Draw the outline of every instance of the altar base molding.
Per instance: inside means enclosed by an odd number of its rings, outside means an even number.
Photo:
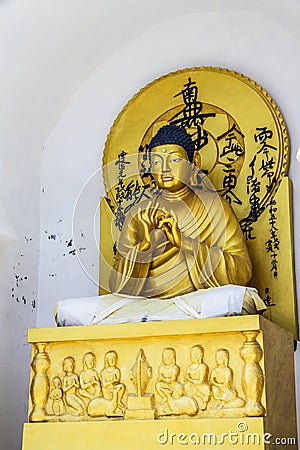
[[[113,450],[118,448],[136,450],[174,449],[183,446],[223,449],[249,448],[256,449],[297,448],[297,442],[292,334],[259,316],[243,316],[200,320],[142,323],[49,329],[33,329],[29,331],[29,342],[33,343],[29,406],[29,422],[24,425],[23,450],[78,449],[83,448]]]

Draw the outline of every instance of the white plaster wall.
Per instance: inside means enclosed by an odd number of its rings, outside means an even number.
[[[27,413],[28,383],[28,371],[30,363],[30,347],[27,343],[27,327],[36,326],[38,289],[38,276],[40,229],[40,174],[41,158],[40,151],[43,141],[36,130],[36,123],[33,112],[35,106],[29,98],[34,96],[35,90],[34,86],[27,86],[28,102],[23,101],[26,83],[20,72],[15,70],[18,65],[18,44],[9,40],[12,34],[6,27],[4,14],[0,15],[0,183],[0,224],[4,220],[3,215],[7,216],[8,223],[15,231],[17,241],[6,246],[0,244],[0,290],[1,294],[0,309],[0,448],[4,450],[16,450],[20,448],[22,425]]]
[[[291,141],[291,162],[290,173],[294,186],[294,210],[296,269],[298,281],[300,274],[299,258],[300,252],[300,166],[295,159],[296,150],[300,143],[300,129],[298,125],[300,89],[298,81],[300,40],[299,24],[300,16],[300,0],[252,0],[210,0],[191,0],[187,3],[177,0],[100,0],[1,0],[0,5],[0,53],[1,75],[0,156],[4,170],[0,191],[5,201],[19,241],[6,248],[0,248],[0,285],[2,294],[0,324],[4,337],[1,341],[0,383],[0,449],[19,450],[21,437],[21,421],[26,419],[27,386],[29,373],[29,352],[25,340],[26,326],[54,326],[52,309],[59,298],[96,295],[98,251],[93,232],[95,215],[97,231],[97,200],[103,189],[100,178],[92,175],[99,169],[105,138],[116,115],[131,96],[146,84],[161,75],[177,69],[199,65],[210,65],[230,68],[246,74],[265,87],[279,105],[289,129]],[[75,244],[72,240],[73,213],[78,196],[90,177],[93,177],[82,192],[86,194],[80,222],[75,223],[77,230],[83,234]],[[14,286],[27,303],[17,302],[11,291]],[[296,354],[297,375],[300,371],[300,350]],[[31,305],[33,299],[37,300],[38,319]],[[38,259],[38,233],[40,229],[40,259]],[[15,274],[23,279],[17,288]],[[36,299],[39,266],[39,298]],[[300,386],[297,386],[298,402],[300,409]],[[84,271],[77,257],[84,263]],[[38,202],[41,191],[41,208]]]

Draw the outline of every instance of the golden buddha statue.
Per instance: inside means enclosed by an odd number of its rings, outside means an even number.
[[[198,157],[191,136],[182,128],[171,123],[160,128],[149,144],[151,171],[159,192],[149,201],[141,202],[130,209],[125,220],[117,247],[117,252],[110,278],[110,294],[98,297],[96,311],[92,324],[138,321],[165,320],[220,316],[244,313],[255,313],[266,308],[254,289],[244,287],[252,276],[252,268],[246,244],[237,219],[230,205],[212,189],[198,183],[200,171],[194,163]]]
[[[161,128],[151,141],[150,145],[152,174],[160,191],[152,201],[131,210],[124,225],[118,245],[118,249],[110,281],[111,292],[119,292],[132,295],[140,295],[150,298],[154,297],[167,298],[192,292],[198,289],[204,289],[228,284],[245,285],[251,277],[251,264],[247,248],[238,222],[229,204],[215,192],[191,188],[190,181],[198,170],[193,163],[193,141],[184,129],[174,125],[168,125]]]

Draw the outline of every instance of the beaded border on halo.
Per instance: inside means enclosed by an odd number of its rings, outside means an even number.
[[[197,66],[189,68],[180,69],[161,76],[155,79],[142,88],[126,103],[117,116],[112,125],[108,134],[104,147],[102,162],[102,173],[105,190],[107,195],[109,191],[109,187],[106,179],[104,167],[109,163],[108,159],[107,150],[109,146],[113,132],[118,125],[121,118],[128,108],[137,98],[137,97],[150,88],[156,83],[166,78],[179,74],[183,74],[192,71],[210,71],[217,72],[232,76],[244,82],[254,89],[270,107],[270,110],[281,131],[279,134],[281,139],[280,142],[281,158],[280,156],[281,164],[280,162],[281,169],[273,192],[273,196],[275,195],[279,187],[282,178],[287,175],[289,164],[289,156],[290,150],[288,133],[287,128],[282,115],[277,105],[271,95],[258,83],[247,76],[230,69],[210,66]],[[264,209],[267,207],[268,203],[264,205]]]

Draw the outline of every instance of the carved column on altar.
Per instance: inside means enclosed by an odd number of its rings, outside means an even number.
[[[31,384],[30,389],[30,393],[32,401],[33,408],[29,419],[33,422],[40,422],[45,420],[46,416],[45,408],[50,388],[50,384],[47,372],[50,366],[50,360],[46,350],[47,343],[37,343],[36,346],[37,351],[33,359],[31,366],[34,372],[34,375]]]
[[[262,358],[263,352],[260,346],[256,340],[259,331],[247,331],[242,334],[247,338],[243,346],[240,350],[240,355],[245,363],[242,373],[242,386],[246,402],[245,409],[247,416],[259,416],[264,415],[265,409],[261,403],[261,399],[264,385],[264,375],[259,363]]]

